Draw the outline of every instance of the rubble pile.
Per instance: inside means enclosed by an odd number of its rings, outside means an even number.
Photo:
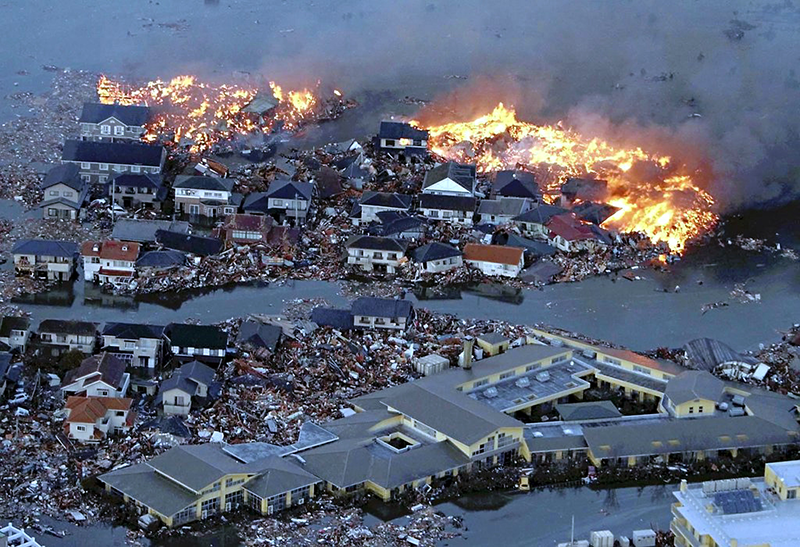
[[[746,251],[761,252],[776,254],[784,258],[791,260],[800,260],[800,254],[792,248],[785,248],[779,243],[771,244],[765,239],[746,237],[740,234],[732,239],[720,240],[720,245],[725,246],[736,246]]]

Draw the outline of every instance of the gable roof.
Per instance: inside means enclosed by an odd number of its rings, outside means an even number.
[[[575,403],[560,403],[555,405],[555,409],[564,421],[576,421],[615,418],[622,417],[621,413],[611,401],[602,400],[598,401]]]
[[[102,142],[75,140],[67,140],[64,144],[62,156],[62,161],[117,164],[122,165],[142,165],[152,167],[161,167],[164,148],[159,146],[136,143]]]
[[[67,320],[47,319],[40,322],[38,329],[38,333],[55,333],[70,334],[86,336],[95,336],[97,332],[97,323]]]
[[[301,199],[310,200],[313,192],[313,185],[310,183],[293,181],[282,179],[275,179],[270,185],[266,194],[267,198],[292,199]]]
[[[418,248],[413,251],[412,256],[415,261],[420,263],[425,262],[444,259],[462,255],[461,251],[460,251],[454,247],[438,242],[432,242]]]
[[[172,188],[191,189],[196,189],[231,192],[234,185],[233,179],[225,179],[216,177],[196,175],[178,175],[175,180]]]
[[[165,327],[156,325],[131,323],[113,322],[106,323],[101,333],[103,336],[112,336],[123,339],[141,339],[145,338],[152,339],[159,339],[162,337]]]
[[[112,104],[106,104],[85,102],[79,119],[80,123],[99,123],[104,121],[111,117],[115,118],[127,126],[144,126],[150,118],[151,113],[150,108],[143,106]]]
[[[11,252],[13,254],[60,257],[65,258],[74,258],[78,251],[77,244],[72,242],[51,240],[35,239],[29,240],[20,240],[15,243]]]
[[[464,249],[464,261],[480,261],[511,265],[518,265],[523,258],[524,250],[520,248],[514,247],[495,245],[485,245],[472,243],[468,243]]]
[[[513,221],[532,223],[544,225],[554,216],[561,214],[566,213],[567,209],[543,203],[535,203],[531,209],[513,218]]]
[[[188,234],[190,229],[190,224],[184,221],[168,220],[128,219],[118,219],[115,224],[112,233],[112,239],[120,241],[128,241],[142,243],[156,243],[156,230],[165,230],[184,234]]]
[[[584,201],[601,200],[605,198],[607,193],[607,181],[599,179],[593,179],[573,177],[567,180],[561,187],[561,192],[566,198],[573,199],[579,198]]]
[[[177,323],[170,323],[165,330],[172,346],[200,348],[221,349],[227,349],[228,335],[223,331],[217,327],[210,325],[197,325]]]
[[[85,241],[81,247],[81,255],[85,257],[90,256],[111,260],[135,262],[138,257],[140,248],[139,244],[135,242],[129,242],[108,240],[106,241]]]
[[[237,342],[246,343],[274,351],[278,345],[282,332],[282,328],[278,326],[264,324],[254,321],[246,321],[241,324],[237,338]]]
[[[577,204],[571,210],[581,219],[596,225],[600,225],[618,212],[620,208],[604,203],[599,203],[588,201]]]
[[[551,236],[559,236],[568,241],[575,241],[596,239],[596,235],[591,226],[580,221],[573,212],[553,216],[546,225],[550,232]]]
[[[316,307],[311,312],[310,320],[320,326],[327,326],[341,331],[354,329],[354,318],[350,311],[345,309],[338,309],[322,307]]]
[[[255,192],[248,194],[244,199],[243,206],[244,212],[255,211],[266,213],[268,210],[268,198],[266,192]]]
[[[411,207],[412,196],[404,194],[394,193],[388,193],[372,191],[365,191],[358,202],[362,205],[369,205],[406,210]]]
[[[319,482],[319,478],[303,469],[289,459],[273,456],[259,462],[262,471],[258,476],[245,484],[244,488],[263,499],[304,487]]]
[[[759,361],[753,357],[740,354],[727,345],[717,340],[706,338],[698,338],[691,341],[684,345],[684,350],[692,366],[700,370],[710,371],[723,364],[734,363],[756,364]]]
[[[49,170],[41,185],[42,191],[50,187],[59,184],[63,184],[72,188],[78,192],[82,191],[85,185],[83,180],[81,179],[78,166],[76,164],[69,163],[56,166]]]
[[[549,256],[556,253],[556,248],[544,242],[531,240],[520,236],[512,232],[508,234],[508,237],[505,244],[514,247],[519,247],[535,256]]]
[[[57,204],[66,206],[77,211],[79,210],[84,202],[84,198],[86,194],[83,190],[76,200],[61,196],[51,199],[40,201],[38,208],[43,209],[51,205]]]
[[[422,218],[414,216],[405,215],[396,217],[390,220],[381,217],[380,213],[377,214],[382,223],[379,228],[379,233],[385,237],[389,237],[407,232],[416,232],[420,233],[424,232],[426,225],[426,221]],[[383,211],[387,213],[392,211]]]
[[[239,462],[224,452],[220,443],[208,443],[195,445],[180,445],[165,452],[148,461],[147,465],[195,492],[199,491],[217,481],[228,474],[249,473],[256,473],[253,468]]]
[[[479,203],[478,213],[482,215],[494,215],[513,216],[518,215],[529,205],[529,200],[525,198],[509,197],[501,197],[497,199],[483,200]]]
[[[469,196],[457,196],[434,194],[422,194],[420,197],[420,209],[432,209],[457,211],[474,212],[477,201],[476,198]]]
[[[30,321],[27,317],[5,316],[0,319],[0,336],[5,337],[9,337],[12,330],[18,330],[27,331],[30,327]]]
[[[171,250],[162,250],[160,251],[149,251],[145,253],[137,260],[135,264],[137,268],[143,268],[147,267],[158,268],[165,268],[175,266],[181,266],[185,264],[187,259],[186,255],[182,252]]]
[[[130,173],[119,173],[112,177],[108,183],[110,188],[112,183],[118,187],[124,187],[147,188],[158,190],[163,186],[163,176],[159,174],[148,173],[144,174]]]
[[[220,239],[192,235],[159,229],[155,234],[156,243],[169,249],[193,254],[199,256],[206,256],[218,254],[222,249],[223,243]]]
[[[404,254],[409,244],[406,240],[363,235],[354,235],[349,238],[345,245],[348,248],[357,248],[373,250],[397,251]]]
[[[428,131],[419,129],[407,123],[390,121],[381,121],[379,131],[379,137],[383,139],[402,139],[421,140],[427,140],[429,136]]]
[[[77,379],[95,374],[99,375],[98,379],[113,387],[119,387],[124,375],[126,367],[125,363],[110,353],[104,352],[98,355],[92,356],[84,360],[79,367],[68,372],[65,376],[64,381],[64,385],[68,385]]]
[[[473,192],[476,180],[476,166],[473,164],[461,164],[451,161],[435,167],[429,170],[425,175],[422,189],[424,190],[447,178],[451,180],[468,192]]]
[[[533,173],[522,171],[517,171],[506,170],[497,172],[492,189],[493,194],[503,196],[537,199],[541,194]]]
[[[206,386],[210,386],[214,381],[216,373],[212,368],[198,361],[195,360],[182,365],[176,373],[186,378],[203,384]]]
[[[351,313],[355,316],[388,317],[392,318],[397,317],[408,318],[413,310],[413,306],[410,301],[394,299],[371,297],[359,297],[351,304]]]
[[[667,384],[665,391],[665,395],[673,403],[677,405],[697,399],[703,399],[718,402],[722,396],[725,386],[723,381],[713,376],[708,371],[686,371],[671,379]]]

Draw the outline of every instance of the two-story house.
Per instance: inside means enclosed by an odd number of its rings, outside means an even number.
[[[436,221],[443,221],[461,224],[467,226],[472,225],[476,207],[477,199],[471,196],[461,196],[430,194],[422,194],[420,197],[419,209],[421,214],[428,219]]]
[[[138,243],[108,240],[109,241],[87,241],[82,244],[81,253],[83,258],[84,276],[85,281],[104,284],[109,283],[118,283],[127,281],[134,276],[135,264],[139,254],[140,247]]]
[[[367,191],[362,194],[359,203],[361,213],[360,219],[353,219],[361,224],[367,224],[371,222],[379,222],[378,213],[386,211],[405,212],[411,210],[412,200],[412,196],[404,194]]]
[[[461,197],[467,196],[474,197],[477,182],[476,173],[476,166],[473,164],[460,164],[452,161],[437,166],[429,170],[425,175],[422,188],[422,194],[445,195]]]
[[[209,367],[197,361],[192,361],[183,365],[169,378],[162,382],[155,402],[157,406],[161,406],[165,415],[180,415],[187,416],[191,410],[192,403],[201,404],[209,397],[209,389],[214,383],[215,371]]]
[[[353,324],[355,328],[385,329],[402,331],[406,329],[411,320],[413,309],[412,303],[405,300],[370,297],[359,297],[351,304],[351,313],[353,317]]]
[[[541,201],[542,196],[533,173],[519,170],[505,170],[497,172],[491,191],[492,197],[512,197],[528,199],[535,201]]]
[[[67,140],[63,146],[62,163],[72,163],[79,166],[81,177],[85,182],[106,184],[115,173],[127,172],[136,174],[143,173],[158,174],[162,172],[166,156],[166,150],[161,146],[122,142],[103,142],[72,140]]]
[[[31,333],[30,324],[30,320],[26,317],[5,316],[0,319],[0,351],[20,350],[21,352],[25,351]]]
[[[528,198],[506,197],[499,197],[495,199],[482,200],[478,208],[478,213],[480,217],[480,222],[495,225],[500,225],[505,224],[527,211],[533,206],[534,202]]]
[[[133,426],[136,414],[131,409],[133,399],[127,398],[70,396],[67,400],[65,408],[67,415],[64,424],[64,433],[69,438],[80,442],[91,443],[98,442],[110,434],[127,432]]]
[[[67,281],[72,278],[74,271],[74,266],[78,248],[76,243],[64,241],[44,240],[19,240],[12,248],[11,253],[14,259],[15,274],[19,276],[30,276],[43,279],[62,281]]]
[[[39,206],[44,219],[78,220],[80,214],[88,193],[88,186],[81,177],[78,166],[74,164],[63,164],[50,169],[41,184],[43,199]]]
[[[79,120],[81,127],[80,136],[82,140],[118,142],[139,141],[146,132],[146,125],[151,118],[151,110],[145,106],[94,103],[85,102]]]
[[[567,212],[564,208],[543,203],[534,203],[530,209],[511,219],[512,223],[519,227],[523,234],[538,239],[549,239],[549,230],[547,225],[551,218]]]
[[[172,353],[177,359],[184,362],[194,360],[215,364],[221,363],[225,357],[227,351],[228,335],[218,327],[207,325],[199,325],[172,323],[165,330],[165,337]]]
[[[582,221],[572,212],[554,216],[550,219],[546,226],[549,231],[548,239],[551,245],[565,252],[577,252],[583,250],[589,250],[604,246],[610,243],[607,235],[599,227]]]
[[[112,177],[108,185],[108,194],[114,203],[126,209],[147,209],[159,211],[166,196],[167,191],[163,184],[163,178],[161,174],[143,173],[136,174],[132,173],[118,173]]]
[[[159,230],[156,231],[155,237],[157,245],[164,248],[184,253],[198,257],[208,256],[218,254],[223,248],[223,242],[217,238],[193,235],[167,230]]]
[[[463,258],[464,262],[478,269],[486,275],[494,276],[517,277],[524,266],[524,249],[515,247],[495,245],[486,245],[469,243],[465,246]]]
[[[107,323],[101,333],[103,351],[108,352],[129,366],[141,369],[147,373],[152,373],[161,362],[163,355],[163,336],[165,327],[156,325],[125,323]]]
[[[304,223],[312,204],[314,186],[310,183],[279,179],[275,179],[270,185],[265,196],[268,201],[268,214],[272,215],[280,222],[294,221],[299,224]]]
[[[88,322],[48,319],[40,322],[38,329],[38,342],[50,355],[57,356],[66,351],[77,350],[85,354],[92,354],[95,348],[97,333],[97,324]]]
[[[413,260],[421,265],[424,272],[431,273],[437,273],[460,267],[463,265],[462,253],[458,249],[446,244],[438,242],[432,242],[418,248],[413,251],[412,256]]]
[[[372,271],[393,274],[396,270],[406,259],[405,254],[409,244],[408,240],[361,235],[354,235],[345,244],[347,252],[347,263],[356,266],[365,271]]]
[[[66,373],[61,389],[65,396],[72,395],[95,397],[105,397],[120,398],[126,395],[130,382],[130,374],[125,372],[127,364],[107,351],[100,354],[92,356],[84,360],[79,367]]]
[[[427,141],[429,137],[428,131],[417,128],[407,123],[390,121],[382,121],[375,142],[377,149],[384,152],[402,153],[408,156],[423,156],[427,154]]]
[[[233,180],[207,176],[179,175],[174,182],[173,187],[175,194],[175,213],[198,217],[215,218],[237,212],[239,203],[234,197],[233,188],[234,182]]]
[[[247,245],[259,243],[264,244],[268,242],[269,235],[274,223],[274,219],[269,216],[261,215],[239,214],[226,216],[223,226],[219,230],[220,235],[226,242],[238,245]]]

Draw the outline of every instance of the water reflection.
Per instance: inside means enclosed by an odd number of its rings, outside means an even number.
[[[74,286],[75,282],[66,282],[58,285],[46,292],[33,294],[25,293],[12,298],[12,303],[26,305],[54,307],[71,307],[75,301],[76,297],[74,291]]]
[[[138,310],[139,304],[132,296],[116,295],[103,290],[100,286],[88,283],[84,283],[84,288],[83,305],[89,307],[112,308],[123,310]]]
[[[524,300],[524,294],[522,289],[495,282],[483,282],[473,285],[464,287],[465,292],[471,293],[483,298],[516,305],[520,305]]]

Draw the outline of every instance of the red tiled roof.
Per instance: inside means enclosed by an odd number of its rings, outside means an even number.
[[[521,248],[497,245],[486,245],[470,243],[464,247],[463,260],[468,261],[480,261],[511,265],[519,265],[525,251]]]
[[[120,270],[104,268],[100,268],[99,275],[103,275],[113,277],[133,277],[133,271],[124,270]]]
[[[70,410],[66,423],[87,423],[94,424],[99,419],[105,416],[108,410],[124,410],[129,411],[133,400],[129,398],[97,397],[91,397],[71,396],[67,399],[66,408]]]
[[[566,213],[554,216],[548,221],[547,226],[549,228],[551,236],[559,236],[568,241],[572,241],[593,239],[596,237],[588,224],[583,223],[572,213]]]
[[[102,242],[98,241],[86,241],[81,245],[81,256],[94,256],[106,259],[127,261],[134,262],[138,258],[140,247],[138,243],[116,241],[112,240]]]

